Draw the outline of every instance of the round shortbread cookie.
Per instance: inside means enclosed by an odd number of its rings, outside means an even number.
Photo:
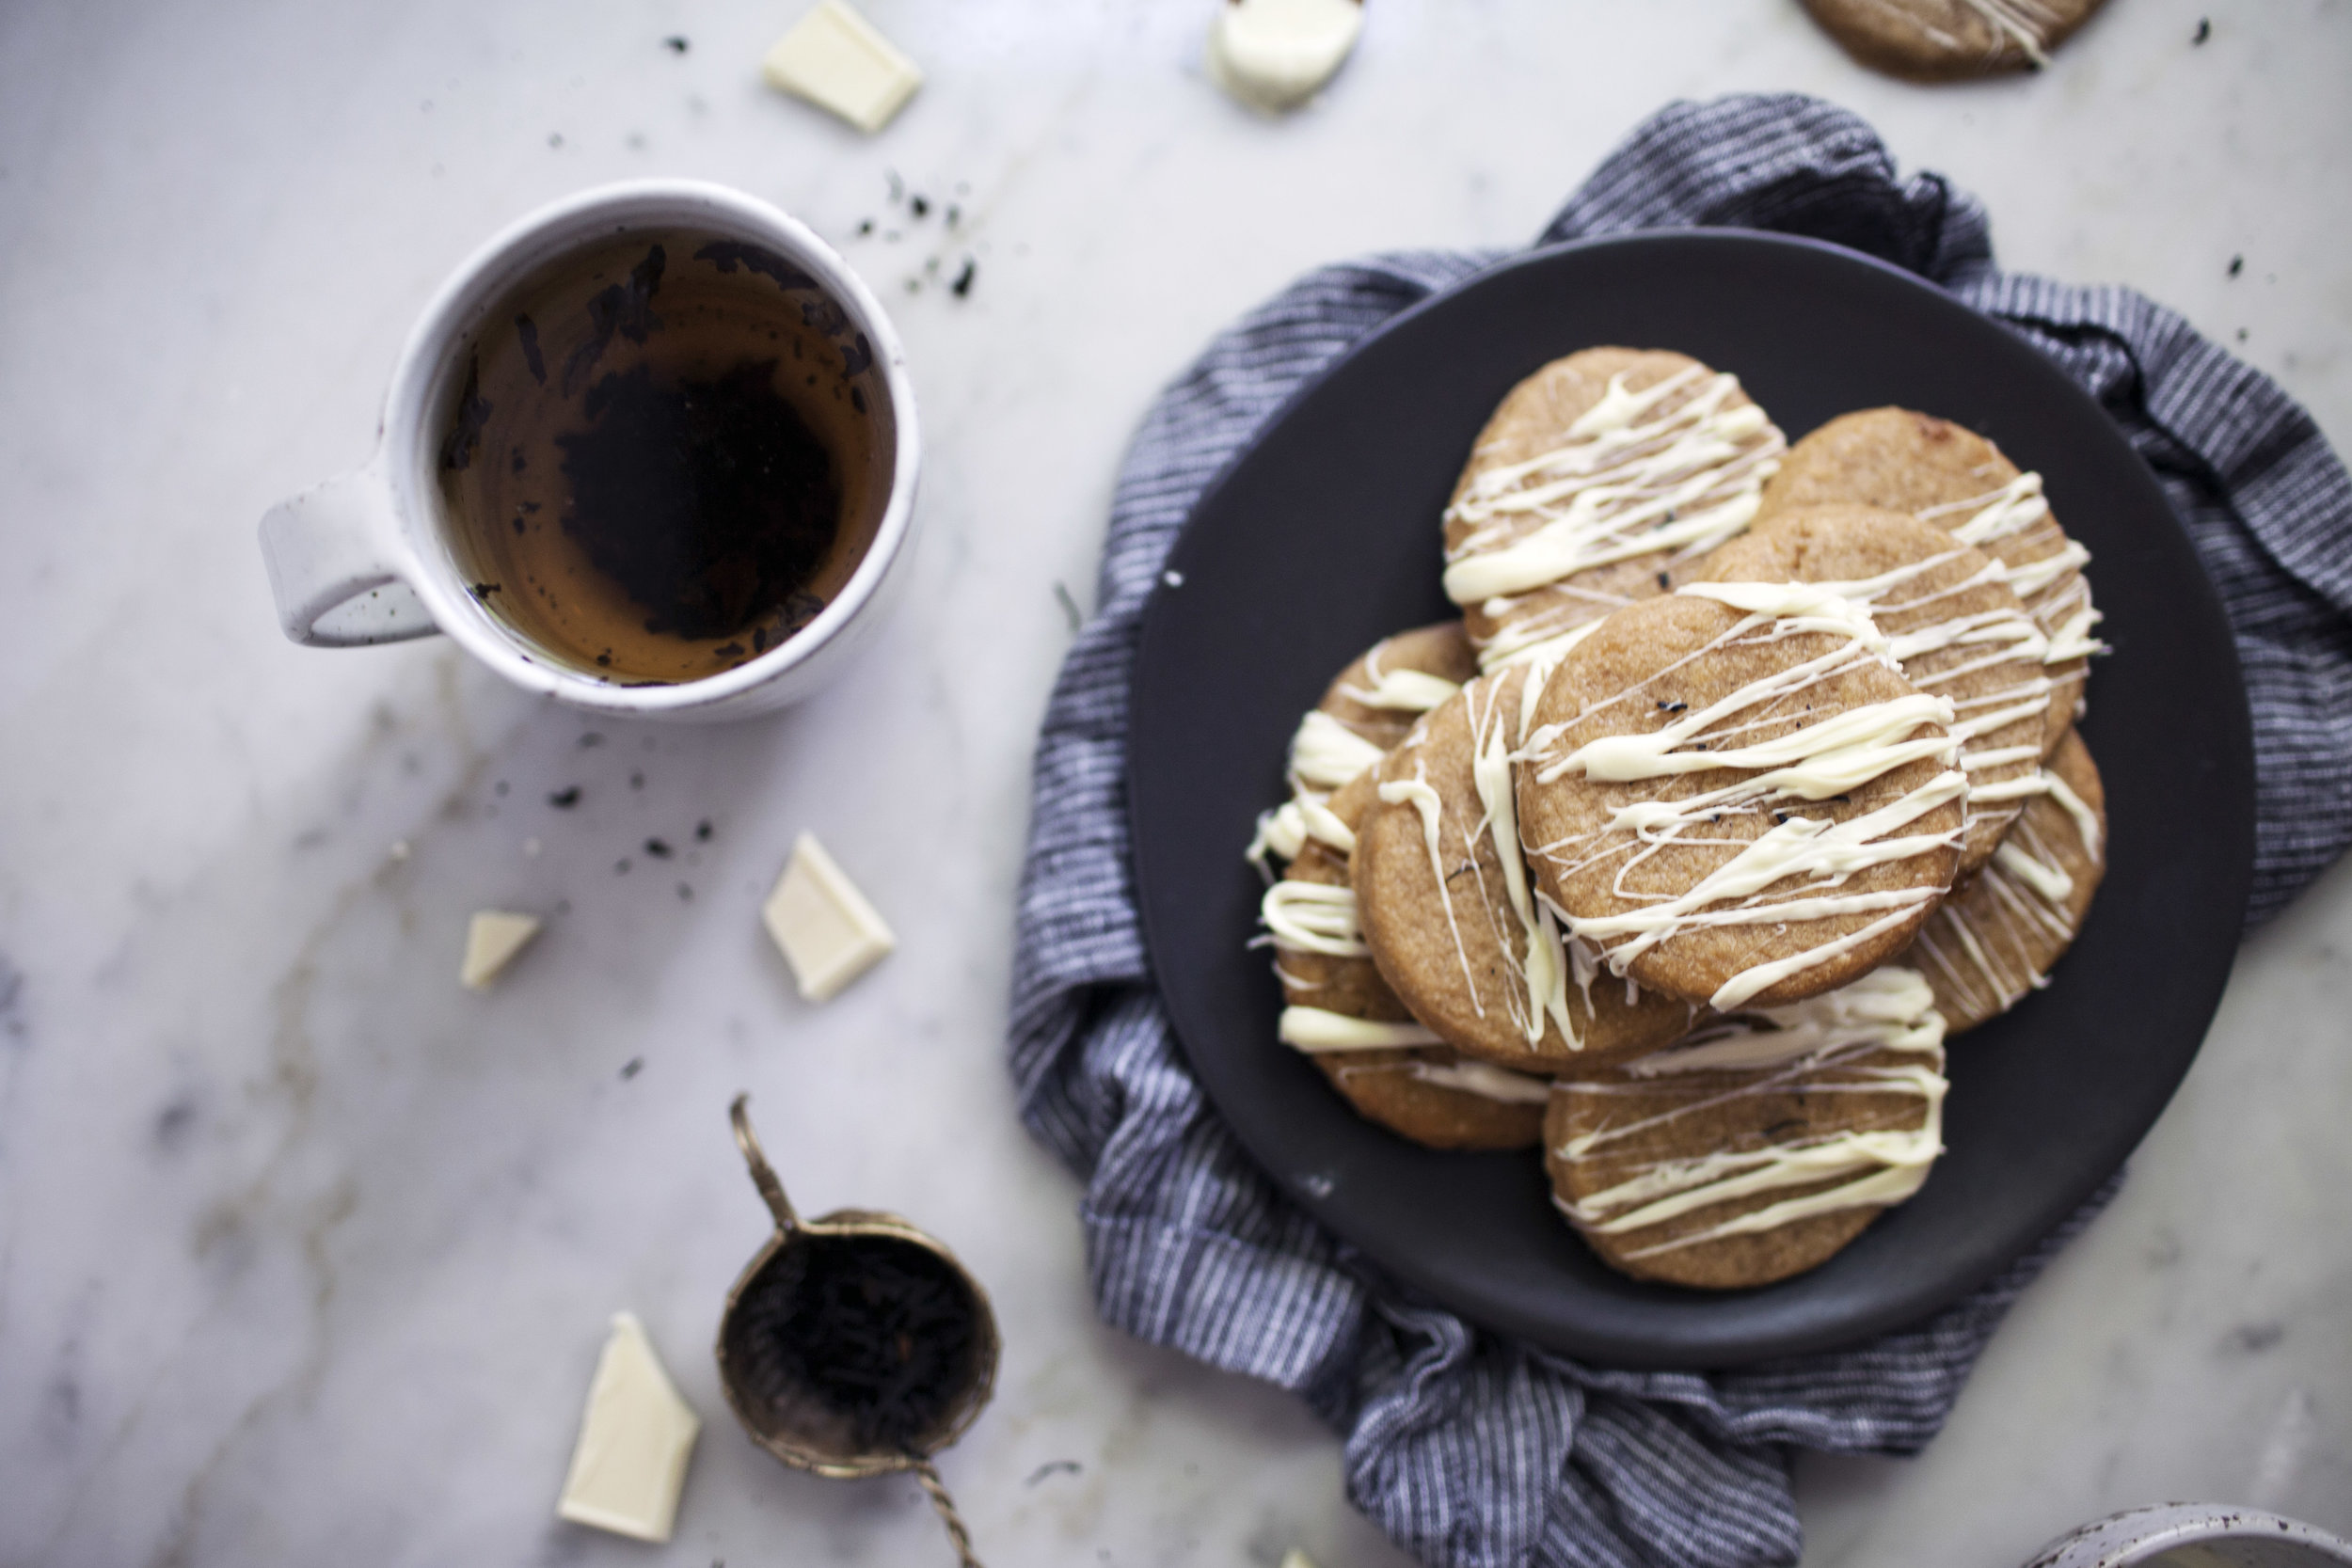
[[[1518,774],[1520,835],[1542,890],[1618,974],[1725,1011],[1797,1001],[1843,985],[1905,946],[1952,884],[1966,784],[1944,722],[1949,705],[1912,689],[1888,659],[1875,627],[1843,600],[1806,584],[1703,583],[1620,610],[1567,653],[1539,694]]]
[[[1951,1033],[1958,1034],[2005,1011],[2045,983],[2052,968],[2075,939],[2104,873],[2106,836],[2105,791],[2088,748],[2071,730],[2043,772],[2044,791],[2031,798],[1989,864],[1959,887],[1929,921],[1903,960],[1928,976]]]
[[[1942,1024],[1920,975],[1890,965],[1839,990],[1764,1014],[1713,1022],[1677,1044],[1584,1081],[1555,1083],[1544,1128],[1547,1165],[1561,1212],[1607,1263],[1635,1277],[1714,1290],[1761,1286],[1817,1266],[1853,1239],[1882,1209],[1915,1193],[1941,1148]]]
[[[1288,944],[1278,935],[1276,971],[1287,1004],[1280,1030],[1284,1042],[1306,1053],[1359,1114],[1419,1144],[1444,1149],[1508,1149],[1533,1147],[1539,1142],[1546,1082],[1460,1057],[1417,1022],[1386,985],[1362,944],[1359,930],[1343,930],[1335,921],[1314,945]],[[1292,863],[1283,881],[1344,894],[1353,906],[1347,857],[1322,842],[1309,842]],[[1352,830],[1376,797],[1375,774],[1365,773],[1337,792],[1328,802],[1333,816]],[[1357,1046],[1350,1042],[1363,1036],[1417,1041],[1413,1044]],[[1311,903],[1314,895],[1291,895]]]
[[[2045,661],[2052,683],[2051,710],[2042,734],[2045,758],[2083,708],[2089,655],[2100,648],[2091,633],[2099,619],[2083,569],[2090,554],[2060,529],[2041,493],[2040,476],[2022,473],[1992,442],[1952,422],[1902,408],[1885,407],[1847,414],[1829,421],[1796,443],[1765,490],[1758,520],[1800,507],[1844,501],[1911,513],[2003,562],[2012,587],[2051,643]]]
[[[1920,81],[1947,81],[2041,68],[2052,53],[2087,21],[2102,0],[1804,0],[1818,24],[1861,63],[1891,74]]]
[[[1689,1003],[1652,994],[1599,972],[1590,950],[1563,940],[1554,916],[1536,901],[1519,848],[1510,756],[1517,738],[1524,669],[1517,667],[1473,681],[1454,699],[1430,714],[1381,765],[1377,799],[1357,833],[1353,876],[1363,935],[1386,981],[1409,1010],[1446,1042],[1468,1054],[1508,1069],[1547,1073],[1579,1070],[1653,1049],[1684,1033],[1693,1014]]]
[[[2050,688],[2042,657],[2046,642],[1993,560],[1906,514],[1856,505],[1826,505],[1783,511],[1720,549],[1700,565],[1702,581],[1805,581],[1826,586],[1870,611],[1906,681],[1922,691],[1952,700],[1961,765],[1971,784],[1959,874],[1963,876],[1987,862],[2037,784]]]
[[[1421,715],[1436,707],[1478,673],[1476,657],[1461,621],[1450,620],[1385,637],[1346,667],[1329,685],[1317,707],[1384,753],[1399,743]]]
[[[1343,669],[1295,731],[1287,753],[1286,779],[1292,795],[1283,805],[1262,814],[1247,857],[1271,876],[1268,857],[1288,861],[1319,836],[1345,852],[1350,836],[1337,830],[1324,809],[1331,793],[1376,765],[1423,713],[1444,702],[1476,673],[1476,661],[1460,621],[1449,621],[1397,634],[1380,641]]]
[[[1464,610],[1470,635],[1487,668],[1670,586],[1686,568],[1746,526],[1786,439],[1732,378],[1680,354],[1602,346],[1549,364],[1512,388],[1481,432],[1445,515],[1446,592]]]

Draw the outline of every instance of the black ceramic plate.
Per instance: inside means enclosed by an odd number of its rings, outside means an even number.
[[[1128,756],[1136,873],[1156,975],[1190,1061],[1244,1144],[1294,1198],[1397,1276],[1475,1322],[1575,1355],[1618,1365],[1718,1367],[1841,1345],[1917,1321],[1990,1278],[2081,1202],[2134,1148],[2185,1075],[2218,1002],[2240,928],[2252,859],[2252,774],[2249,716],[2227,624],[2186,537],[2147,469],[2093,402],[2027,344],[1915,277],[1838,247],[1761,234],[1699,230],[1613,239],[1531,253],[1406,312],[1368,339],[1288,405],[1213,487],[1185,529],[1144,620]],[[1819,1270],[1771,1288],[1719,1294],[1635,1283],[1600,1265],[1552,1210],[1537,1157],[1425,1151],[1359,1119],[1275,1033],[1279,999],[1263,950],[1249,950],[1261,882],[1241,857],[1257,812],[1281,798],[1284,747],[1299,717],[1341,666],[1383,634],[1442,618],[1438,516],[1475,433],[1509,387],[1548,360],[1597,343],[1676,348],[1732,372],[1793,438],[1843,411],[1896,403],[1980,430],[2045,481],[2058,517],[2094,554],[2091,575],[2112,654],[2094,664],[2085,734],[2106,776],[2111,862],[2084,933],[2047,990],[1951,1045],[1945,1156],[1921,1192]]]

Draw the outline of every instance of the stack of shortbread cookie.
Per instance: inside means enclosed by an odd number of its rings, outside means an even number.
[[[1707,1288],[1754,1287],[1818,1265],[1920,1185],[1941,1149],[1944,1041],[2039,989],[2080,926],[2104,865],[2104,794],[2076,730],[2096,624],[2080,546],[2064,535],[2040,487],[1987,440],[1934,417],[1889,407],[1841,416],[1792,447],[1733,377],[1675,353],[1596,347],[1550,364],[1512,390],[1481,434],[1445,515],[1445,588],[1463,619],[1387,638],[1342,672],[1292,741],[1288,800],[1263,816],[1249,854],[1270,877],[1262,912],[1286,1001],[1279,1030],[1363,1116],[1438,1148],[1542,1148],[1559,1210],[1603,1259],[1630,1275]]]

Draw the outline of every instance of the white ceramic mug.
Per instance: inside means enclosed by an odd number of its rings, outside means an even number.
[[[835,674],[874,623],[910,549],[920,451],[915,406],[899,341],[874,296],[828,245],[784,212],[724,186],[690,181],[640,181],[587,190],[528,215],[487,242],[445,282],[412,330],[390,380],[375,455],[367,466],[282,504],[263,517],[260,538],[282,627],[294,641],[319,647],[364,646],[442,632],[515,684],[599,712],[650,718],[730,718],[779,707],[811,694]],[[885,506],[870,543],[848,581],[807,625],[758,657],[720,673],[669,685],[623,685],[561,662],[491,612],[469,593],[453,542],[460,531],[435,479],[439,446],[435,411],[445,407],[477,327],[508,292],[575,249],[638,230],[695,230],[769,248],[804,271],[866,339],[882,399],[875,427],[893,443]]]

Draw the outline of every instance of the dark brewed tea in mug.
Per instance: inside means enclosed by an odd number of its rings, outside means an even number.
[[[676,683],[717,673],[762,655],[805,626],[848,581],[873,538],[887,502],[896,449],[885,390],[868,341],[816,280],[777,252],[705,232],[639,231],[577,251],[515,288],[475,330],[439,425],[438,476],[471,592],[487,610],[545,657],[623,684]]]

